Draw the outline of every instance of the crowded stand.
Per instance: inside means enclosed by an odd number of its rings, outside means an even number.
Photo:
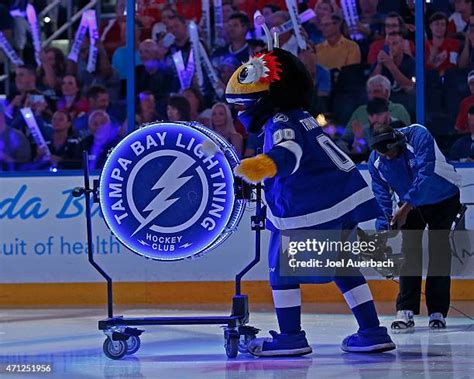
[[[248,134],[237,118],[240,109],[225,102],[223,95],[227,83],[235,69],[252,56],[266,50],[265,34],[254,23],[254,13],[260,10],[268,26],[279,33],[280,47],[299,57],[312,75],[314,86],[311,111],[330,138],[357,162],[366,162],[370,153],[369,134],[374,123],[388,123],[397,128],[416,123],[416,65],[414,0],[379,1],[375,0],[320,0],[296,1],[301,24],[296,30],[284,0],[265,1],[223,0],[221,8],[203,11],[201,1],[137,0],[135,27],[135,120],[128,120],[126,111],[127,79],[130,62],[126,48],[126,21],[124,0],[104,2],[73,24],[72,41],[63,33],[47,46],[38,45],[37,39],[44,41],[65,22],[65,9],[60,6],[55,15],[42,15],[35,30],[28,12],[32,6],[38,16],[47,5],[46,1],[9,0],[0,3],[0,74],[4,74],[0,83],[0,170],[7,171],[81,169],[82,150],[88,150],[92,169],[100,169],[106,160],[107,154],[130,131],[155,121],[197,121],[219,133],[234,146],[240,157],[250,157],[262,149],[263,136]],[[425,125],[435,138],[442,151],[453,161],[474,162],[474,21],[472,0],[433,0],[425,5]],[[80,10],[87,2],[73,2],[74,12]],[[89,30],[81,33],[85,23]],[[196,61],[196,55],[206,58]]]

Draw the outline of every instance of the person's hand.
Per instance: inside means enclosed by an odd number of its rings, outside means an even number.
[[[377,59],[378,63],[382,64],[383,65],[388,65],[394,60],[389,56],[391,55],[387,54],[384,50],[381,50],[378,54]]]
[[[415,29],[415,25],[413,24],[406,24],[405,26],[408,31],[412,33],[414,33],[416,28]]]
[[[360,33],[366,36],[370,36],[371,32],[370,27],[366,25],[359,21],[356,26],[356,30]]]
[[[50,158],[51,163],[55,165],[57,165],[61,160],[62,162],[62,157],[55,155],[51,155]]]
[[[400,207],[392,218],[390,224],[391,226],[396,228],[399,229],[405,225],[407,218],[407,217],[409,213],[413,208],[409,203],[405,203]]]
[[[37,115],[40,115],[47,109],[48,105],[46,102],[47,101],[41,101],[39,102],[35,102],[31,103],[31,108],[33,112]]]
[[[22,105],[24,98],[24,96],[22,95],[16,95],[9,104],[10,107],[13,108],[20,108]]]
[[[359,121],[355,120],[354,120],[351,125],[353,134],[354,134],[355,139],[360,139],[364,137],[364,130],[363,126]]]
[[[411,46],[410,45],[410,41],[406,39],[403,39],[403,49],[404,53],[410,56],[412,56]]]
[[[448,57],[448,52],[445,50],[433,56],[432,62],[433,66],[437,67],[441,65]]]

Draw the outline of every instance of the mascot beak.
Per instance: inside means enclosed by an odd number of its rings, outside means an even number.
[[[226,90],[226,99],[228,103],[241,105],[247,108],[269,93],[270,85],[273,81],[279,80],[279,74],[281,70],[280,66],[275,57],[271,52],[264,54],[260,54],[252,58],[247,62],[242,65],[234,72],[227,85]]]

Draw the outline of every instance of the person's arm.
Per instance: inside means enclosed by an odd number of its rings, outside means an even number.
[[[456,116],[455,129],[459,132],[463,132],[466,130],[467,122],[467,108],[464,101],[462,101],[460,105],[459,111],[457,117]]]
[[[390,187],[386,181],[382,177],[376,165],[377,156],[375,152],[372,152],[369,161],[368,166],[369,172],[371,176],[372,182],[372,190],[379,206],[381,208],[383,215],[378,217],[376,221],[376,230],[386,230],[390,227],[388,222],[392,215],[393,211],[392,192]]]
[[[98,41],[97,43],[98,53],[98,63],[99,65],[98,70],[100,74],[108,78],[109,77],[113,75],[113,69],[106,51],[102,43],[103,42]]]
[[[238,133],[233,133],[231,136],[231,142],[235,149],[239,157],[242,157],[243,147],[243,137]]]
[[[383,68],[381,63],[379,62],[377,62],[373,67],[371,73],[370,72],[370,77],[372,77],[376,75],[381,75],[382,73],[382,68]]]
[[[413,153],[415,157],[416,165],[418,169],[415,174],[411,187],[403,197],[401,200],[414,206],[418,206],[423,193],[427,190],[427,179],[434,174],[436,157],[435,152],[435,143],[434,139],[426,128],[420,125],[412,126],[412,135],[409,142],[413,149]]]
[[[358,46],[355,42],[349,50],[348,48],[348,54],[347,61],[346,65],[360,64],[361,62],[361,54],[359,46]]]
[[[458,67],[462,69],[468,68],[470,59],[471,45],[470,39],[469,37],[469,33],[466,33],[465,39],[464,46],[459,56],[458,61]]]
[[[50,88],[53,89],[60,87],[60,83],[61,79],[57,77],[55,72],[54,69],[51,64],[49,64],[46,58],[44,51],[41,54],[41,59],[42,65],[44,72],[44,76],[43,83]]]
[[[406,77],[400,70],[393,60],[391,60],[387,62],[386,66],[392,75],[395,81],[407,92],[413,90],[414,86],[414,84],[411,79],[411,78]]]

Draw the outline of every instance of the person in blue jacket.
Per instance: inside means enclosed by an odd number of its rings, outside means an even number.
[[[316,270],[309,275],[285,275],[285,254],[282,240],[285,233],[305,230],[318,235],[315,231],[336,231],[339,240],[350,242],[352,233],[359,222],[376,218],[381,213],[372,192],[350,158],[336,146],[307,111],[313,88],[310,74],[300,60],[285,50],[276,48],[271,51],[251,58],[236,70],[229,81],[226,90],[227,101],[246,108],[238,117],[250,133],[264,133],[263,154],[243,160],[235,170],[235,174],[252,183],[263,181],[268,220],[267,228],[272,230],[268,253],[270,281],[280,332],[270,331],[272,338],[258,338],[250,342],[247,350],[255,356],[291,356],[309,354],[312,350],[301,327],[301,283],[325,283],[334,281],[340,290],[359,324],[359,330],[345,339],[340,347],[346,352],[380,352],[392,350],[395,346],[384,327],[380,325],[371,292],[364,278],[357,268],[348,268],[324,273]]]
[[[414,327],[414,314],[419,314],[422,278],[422,240],[424,228],[428,227],[429,261],[426,283],[426,305],[430,316],[429,323],[430,328],[445,328],[450,299],[451,251],[449,241],[449,230],[460,208],[460,176],[440,151],[434,139],[426,128],[418,124],[396,130],[390,125],[379,124],[374,126],[371,141],[372,150],[368,165],[372,181],[372,189],[384,215],[377,219],[376,226],[379,231],[391,228],[401,228],[403,237],[402,242],[402,251],[404,259],[400,275],[400,288],[396,303],[397,314],[391,329],[402,329]],[[394,192],[398,198],[398,209],[394,211],[392,196]]]

